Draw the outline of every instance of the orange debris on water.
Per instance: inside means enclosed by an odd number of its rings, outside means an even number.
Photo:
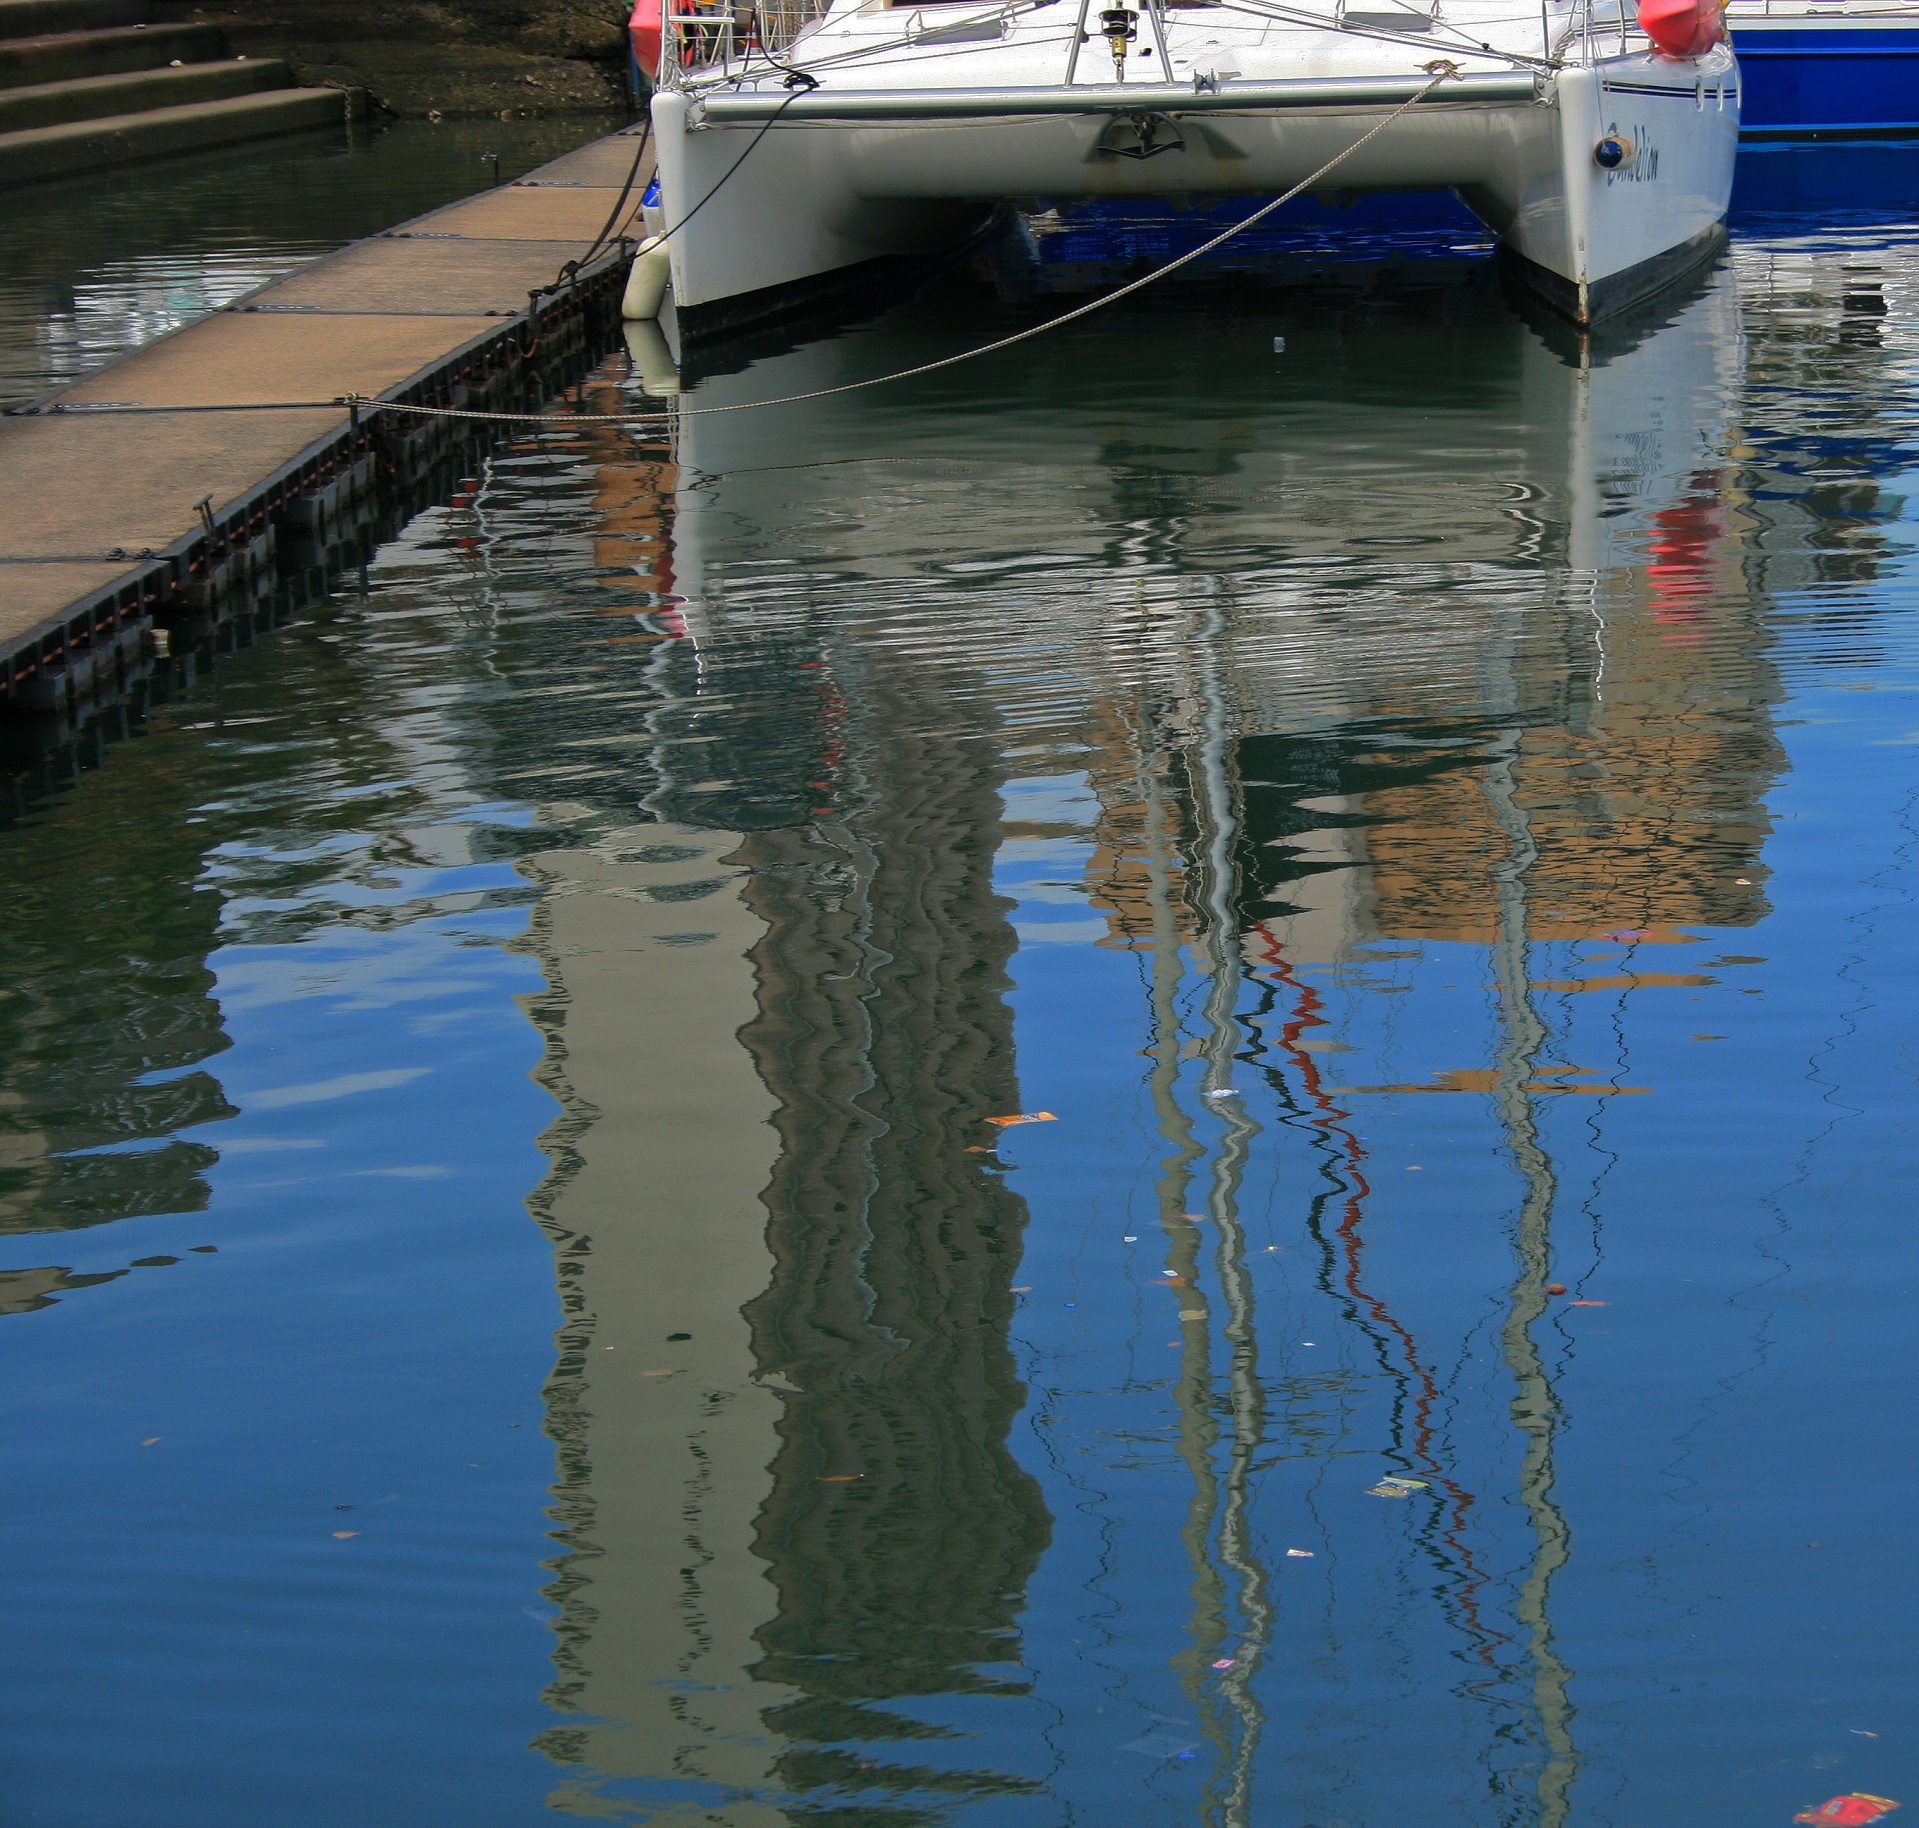
[[[1812,1825],[1816,1828],[1864,1828],[1865,1824],[1875,1822],[1901,1805],[1895,1800],[1864,1793],[1849,1793],[1830,1799],[1816,1809],[1801,1812],[1793,1818],[1795,1823]]]

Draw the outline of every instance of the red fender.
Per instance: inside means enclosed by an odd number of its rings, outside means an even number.
[[[635,61],[650,81],[657,81],[662,65],[665,0],[636,0],[629,24],[629,35]]]
[[[1696,57],[1718,44],[1725,35],[1722,10],[1717,0],[1638,0],[1638,22],[1659,53],[1674,58]]]

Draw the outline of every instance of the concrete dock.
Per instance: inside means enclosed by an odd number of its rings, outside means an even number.
[[[441,454],[494,427],[408,415],[355,416],[336,401],[347,395],[475,409],[527,409],[571,377],[616,316],[644,170],[602,246],[563,289],[530,305],[529,292],[551,285],[567,261],[583,260],[615,209],[641,143],[635,126],[584,147],[516,180],[354,244],[118,361],[80,383],[0,417],[0,709],[65,713],[117,686],[154,647],[153,626],[205,614],[268,587],[282,539],[325,547],[328,529],[374,488],[420,474]]]

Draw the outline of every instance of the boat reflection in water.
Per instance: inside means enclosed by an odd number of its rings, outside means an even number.
[[[1484,291],[1278,299],[1199,317],[1178,298],[945,374],[788,408],[680,419],[670,449],[599,434],[604,567],[639,571],[632,743],[649,778],[631,830],[527,865],[550,892],[528,941],[546,969],[547,1080],[564,1107],[534,1209],[553,1235],[571,1317],[548,1404],[560,1467],[554,1807],[595,1818],[725,1823],[1122,1820],[1564,1822],[1590,1769],[1610,1799],[1686,1794],[1701,1721],[1664,1715],[1676,1600],[1638,1561],[1683,1533],[1661,1467],[1739,1339],[1644,1376],[1574,1366],[1589,1313],[1566,1308],[1607,1264],[1608,1175],[1668,1093],[1632,1064],[1636,1035],[1734,968],[1684,929],[1750,927],[1766,913],[1765,797],[1782,765],[1764,587],[1811,498],[1754,482],[1738,292],[1726,271],[1609,347],[1554,348]],[[939,300],[689,388],[691,407],[813,392],[954,347]],[[1559,1466],[1576,1369],[1603,1463]],[[1686,1411],[1638,1440],[1645,1391]],[[1597,1752],[1584,1744],[1581,1670],[1599,1699]],[[588,395],[606,410],[638,390],[612,373]]]

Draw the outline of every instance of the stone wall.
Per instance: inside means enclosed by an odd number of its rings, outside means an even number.
[[[364,88],[377,107],[395,115],[418,117],[487,116],[518,118],[564,113],[625,110],[628,82],[624,28],[628,7],[615,0],[215,0],[200,6],[177,0],[165,13],[219,25],[236,54],[286,57],[300,83],[334,83]]]

